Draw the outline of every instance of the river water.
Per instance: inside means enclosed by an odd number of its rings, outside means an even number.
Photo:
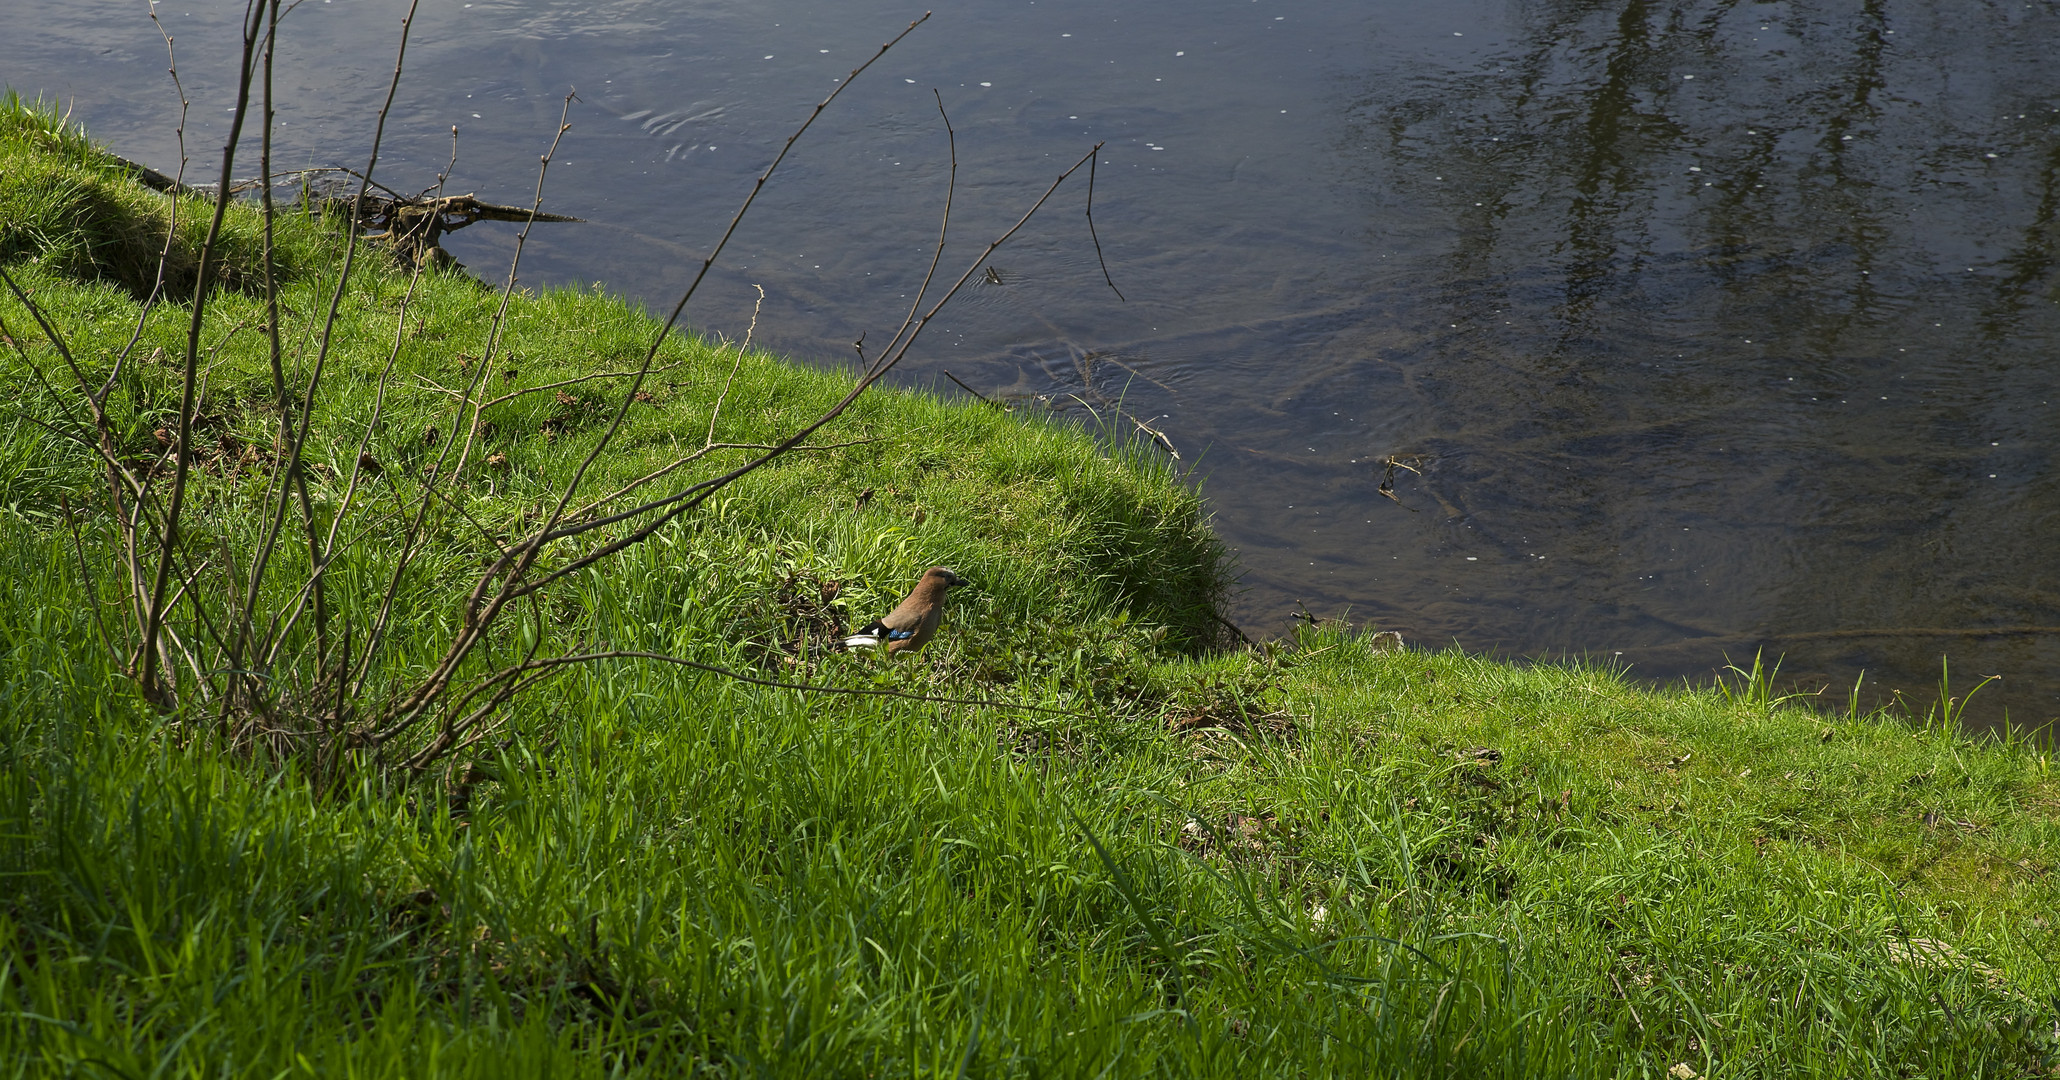
[[[904,367],[905,381],[958,395],[945,370],[982,394],[1150,420],[1193,468],[1245,573],[1234,615],[1254,636],[1282,634],[1296,608],[1506,656],[1603,658],[1653,680],[1700,680],[1763,649],[1801,686],[1841,701],[1854,680],[1922,704],[1949,656],[1956,694],[2000,674],[1974,701],[1975,721],[2047,722],[2060,706],[2060,4],[2044,2],[1408,2],[1404,0],[995,0],[944,5],[827,111],[771,184],[687,318],[700,328],[741,335],[758,283],[768,292],[756,340],[815,363],[850,363],[853,340],[891,335],[926,265],[948,172],[936,90],[957,132],[959,179],[947,267],[968,259],[1098,141],[1094,221],[1117,293],[1104,282],[1077,188],[1067,190],[932,327]],[[453,189],[526,205],[567,91],[578,94],[547,188],[547,208],[591,221],[536,229],[522,271],[530,285],[586,283],[668,308],[762,166],[816,101],[922,10],[881,0],[438,0],[418,16],[379,174],[396,188],[426,188],[461,130]],[[136,0],[0,6],[0,80],[60,98],[116,152],[170,170],[180,157],[164,39]],[[281,67],[281,139],[290,163],[362,162],[405,8],[392,0],[305,0],[290,14]],[[177,47],[194,171],[211,173],[227,123],[237,4],[183,0],[156,9]],[[513,233],[476,225],[450,247],[484,276],[502,274]]]

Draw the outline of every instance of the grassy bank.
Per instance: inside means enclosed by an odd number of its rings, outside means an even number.
[[[16,300],[4,298],[9,437],[0,444],[0,814],[0,1042],[20,1075],[829,1075],[2030,1076],[2060,1066],[2055,864],[2060,785],[2042,751],[1885,715],[1827,717],[1769,699],[1762,684],[1655,692],[1593,667],[1503,665],[1323,626],[1265,650],[1219,652],[1209,611],[1224,573],[1197,498],[1162,463],[1041,420],[890,391],[869,396],[816,441],[557,597],[540,634],[657,651],[782,678],[1037,705],[1047,711],[810,694],[638,661],[594,663],[516,703],[506,737],[468,777],[432,776],[404,787],[369,769],[320,795],[297,768],[224,752],[207,724],[142,703],[104,641],[80,562],[98,566],[112,535],[88,513],[100,476],[39,381],[59,363]],[[548,507],[603,426],[609,383],[564,381],[634,366],[653,329],[641,314],[602,294],[514,296],[491,392],[524,393],[488,410],[482,452],[452,494],[478,528],[431,537],[437,571],[412,587],[391,666],[425,663],[481,559]],[[337,317],[337,391],[319,403],[314,500],[340,500],[389,353],[398,372],[370,451],[395,502],[433,458],[432,423],[481,356],[499,295],[460,275],[408,276],[375,260],[354,280]],[[141,311],[98,235],[162,243],[151,195],[84,201],[16,230],[54,186],[0,182],[5,257],[90,368],[141,334],[140,358],[178,353],[183,310]],[[596,488],[611,489],[701,446],[776,440],[848,388],[850,378],[691,339],[672,342]],[[260,305],[243,278],[210,306],[196,530],[248,530],[274,437]],[[810,652],[804,641],[884,610],[925,565],[967,574],[940,640],[900,663]],[[15,108],[0,131],[8,175],[126,183],[49,118]],[[318,312],[340,257],[330,221],[294,219],[284,307]],[[121,429],[137,455],[157,443],[175,372],[160,360],[128,368]],[[394,540],[376,518],[340,579],[370,597]]]

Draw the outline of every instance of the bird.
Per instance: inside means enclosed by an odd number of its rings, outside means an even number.
[[[910,594],[888,614],[869,623],[843,642],[846,649],[874,648],[884,645],[889,654],[918,651],[934,634],[939,624],[946,592],[953,587],[971,584],[964,578],[944,567],[932,567],[925,572]]]

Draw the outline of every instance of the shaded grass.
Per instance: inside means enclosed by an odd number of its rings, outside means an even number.
[[[108,280],[138,300],[149,295],[161,278],[166,298],[189,301],[196,285],[200,252],[211,216],[208,200],[197,196],[166,197],[137,184],[127,169],[106,156],[50,102],[25,102],[12,89],[0,94],[0,207],[0,260],[27,260],[75,280]],[[216,280],[223,289],[254,291],[262,286],[262,231],[255,215],[239,214],[218,238]],[[284,214],[278,232],[280,273],[292,277],[309,259],[320,235],[318,223]]]
[[[1269,671],[1271,702],[1294,720],[1293,738],[1166,733],[1154,717],[1084,716],[1038,749],[1002,713],[826,700],[634,666],[595,668],[562,687],[455,810],[452,791],[361,789],[322,803],[292,777],[227,762],[200,737],[157,726],[98,669],[55,565],[16,584],[7,609],[9,760],[0,784],[12,967],[0,984],[0,1040],[51,1066],[96,1055],[136,1073],[217,1062],[400,1074],[557,1070],[859,1075],[884,1072],[1052,1075],[1658,1075],[1680,1062],[1705,1075],[2019,1076],[2054,1064],[2051,877],[2052,817],[2053,778],[2037,754],[1866,718],[1829,722],[1793,709],[1752,717],[1713,692],[1649,693],[1593,669],[1505,667],[1454,653],[1373,653],[1347,634],[1309,635]],[[1990,828],[1940,835],[1874,774],[1948,770],[1953,811]],[[1791,785],[1755,779],[1774,765],[1834,779],[1810,799],[1768,800]],[[1939,848],[1981,873],[1930,873]],[[1810,826],[1770,838],[1773,818]]]

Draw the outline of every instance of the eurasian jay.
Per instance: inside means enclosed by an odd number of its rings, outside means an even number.
[[[939,624],[945,595],[950,588],[971,583],[947,568],[934,567],[926,571],[913,590],[893,611],[863,627],[858,633],[843,640],[846,648],[869,648],[884,645],[890,654],[918,650],[933,636]]]

